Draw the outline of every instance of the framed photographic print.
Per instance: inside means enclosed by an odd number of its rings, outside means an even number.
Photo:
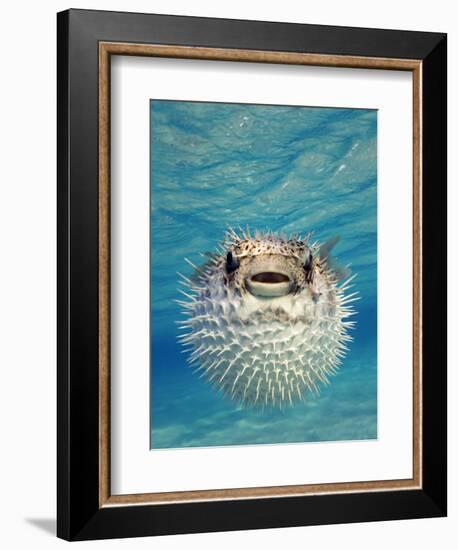
[[[444,34],[78,10],[58,13],[58,537],[75,540],[442,516],[446,514],[446,38]]]

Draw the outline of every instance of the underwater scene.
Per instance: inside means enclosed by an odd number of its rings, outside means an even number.
[[[151,156],[151,248],[150,449],[377,439],[377,110],[150,100]]]

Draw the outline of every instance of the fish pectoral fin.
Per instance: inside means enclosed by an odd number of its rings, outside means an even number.
[[[207,268],[212,267],[214,264],[215,260],[218,256],[218,254],[214,252],[204,252],[199,255],[203,258],[203,262],[199,265],[195,265],[191,263],[188,259],[187,262],[195,269],[188,277],[191,282],[195,284],[200,284],[202,275],[206,272]]]
[[[345,266],[339,263],[331,254],[331,252],[336,245],[340,240],[340,235],[335,235],[329,239],[324,243],[320,246],[319,253],[319,257],[321,261],[326,262],[327,266],[335,275],[339,280],[345,279],[351,275],[351,271],[348,266]]]
[[[339,235],[335,235],[329,239],[324,243],[320,246],[319,254],[320,260],[324,260],[328,259],[329,256],[331,251],[336,245],[339,241],[340,240],[340,236]]]
[[[332,257],[330,264],[328,259],[328,267],[333,271],[337,278],[337,279],[342,280],[347,278],[351,275],[352,271],[351,270],[348,266],[344,266],[335,261]]]

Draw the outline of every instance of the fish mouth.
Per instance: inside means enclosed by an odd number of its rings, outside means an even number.
[[[252,276],[251,280],[259,283],[276,284],[285,282],[289,282],[289,277],[283,273],[268,271],[264,272],[258,273]]]
[[[269,298],[274,297],[283,296],[289,293],[292,289],[293,283],[290,277],[285,273],[277,271],[263,271],[252,275],[246,279],[246,286],[250,293],[256,296]]]

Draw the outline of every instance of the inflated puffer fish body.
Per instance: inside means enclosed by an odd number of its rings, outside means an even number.
[[[282,407],[304,399],[309,392],[317,393],[321,383],[329,383],[329,379],[337,370],[352,338],[347,333],[354,323],[345,319],[354,314],[350,302],[356,299],[356,293],[346,295],[352,275],[342,284],[336,271],[330,268],[329,250],[336,243],[321,245],[311,243],[309,238],[279,236],[272,233],[238,234],[230,229],[218,250],[202,268],[197,268],[197,275],[191,280],[182,276],[189,290],[183,293],[188,300],[179,302],[189,317],[179,327],[188,331],[180,336],[182,343],[190,348],[189,362],[196,367],[196,371],[216,388],[235,401],[247,406],[266,407]]]

